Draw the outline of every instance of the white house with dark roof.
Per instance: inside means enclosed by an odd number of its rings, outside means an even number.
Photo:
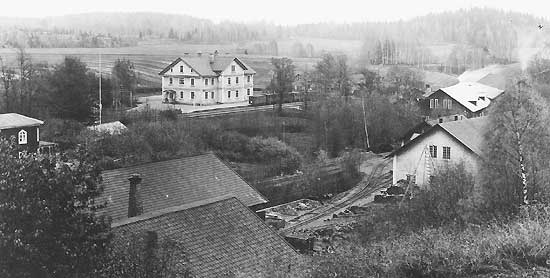
[[[195,56],[188,55],[178,58],[160,72],[162,80],[162,94],[164,102],[175,102],[188,104],[205,105],[220,103],[228,103],[248,101],[248,97],[253,95],[253,88],[255,71],[240,59],[236,57],[222,57],[214,54],[206,55],[199,54]]]
[[[483,143],[483,138],[488,120],[486,116],[475,118],[441,123],[434,126],[425,132],[417,136],[389,155],[393,160],[393,184],[397,184],[398,181],[403,180],[411,181],[421,187],[428,185],[430,178],[437,170],[448,166],[452,163],[458,163],[463,162],[468,170],[476,177],[478,172],[479,161],[481,156]]]

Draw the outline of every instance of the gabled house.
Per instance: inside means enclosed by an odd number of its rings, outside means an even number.
[[[488,117],[480,117],[476,118],[439,123],[430,128],[426,131],[416,136],[406,143],[400,148],[388,155],[393,158],[393,184],[397,184],[401,180],[406,180],[415,184],[421,187],[429,185],[430,177],[435,174],[437,170],[448,166],[452,163],[458,163],[463,162],[468,170],[476,177],[478,173],[478,168],[482,152],[484,134],[487,128]]]
[[[159,73],[162,80],[162,97],[165,102],[175,102],[189,104],[206,105],[220,103],[227,103],[248,101],[248,97],[253,95],[254,81],[255,71],[240,59],[236,57],[221,57],[216,54],[205,55],[199,54],[193,57],[187,55],[176,59]]]
[[[183,205],[207,199],[228,195],[234,196],[247,206],[254,210],[266,203],[267,199],[246,182],[236,173],[212,153],[207,154],[149,163],[106,171],[102,171],[102,184],[104,188],[100,201],[106,201],[107,205],[103,212],[114,220],[118,220],[134,216],[138,214],[153,212],[175,206]]]
[[[19,147],[20,151],[36,152],[39,146],[40,140],[40,126],[44,124],[43,121],[15,113],[7,113],[5,114],[0,114],[0,136],[9,139],[13,136],[15,137],[15,142]]]
[[[485,115],[488,108],[493,100],[505,91],[475,82],[461,82],[455,85],[437,90],[437,91],[426,94],[419,104],[422,115],[430,119],[437,119],[451,115],[462,115],[468,118],[477,117]]]
[[[292,264],[299,258],[299,254],[279,235],[266,224],[259,217],[237,198],[225,196],[215,198],[205,199],[144,214],[112,223],[112,230],[114,234],[114,246],[122,249],[126,247],[135,234],[150,234],[159,246],[162,241],[171,241],[178,249],[171,253],[171,258],[175,260],[176,272],[181,273],[187,270],[194,277],[201,278],[206,277],[257,277],[261,274],[268,275],[269,269],[290,269]]]

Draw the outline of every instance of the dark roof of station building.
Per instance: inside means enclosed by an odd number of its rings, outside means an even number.
[[[181,249],[172,254],[176,266],[180,267],[187,263],[194,277],[227,277],[237,273],[249,277],[266,271],[271,267],[287,267],[298,259],[299,255],[286,241],[267,225],[253,212],[235,197],[222,196],[217,198],[203,200],[126,219],[112,224],[114,235],[114,246],[120,248],[128,245],[136,233],[147,233],[154,232],[158,241],[169,240]]]
[[[126,218],[128,214],[129,184],[128,178],[134,174],[139,174],[142,179],[140,186],[143,211],[145,213],[226,195],[234,196],[247,206],[251,206],[266,203],[267,199],[244,180],[227,165],[211,152],[200,155],[149,163],[106,171],[102,171],[102,183],[104,191],[99,201],[107,201],[107,206],[101,211],[114,220]]]

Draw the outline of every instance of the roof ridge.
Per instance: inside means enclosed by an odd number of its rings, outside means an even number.
[[[111,223],[111,228],[114,228],[138,222],[143,221],[162,216],[168,214],[199,207],[212,204],[226,200],[231,199],[235,199],[240,202],[236,197],[231,194],[224,195],[206,199],[197,201],[186,204],[166,208],[146,213],[136,216],[128,218]]]
[[[200,154],[184,156],[180,157],[162,160],[158,161],[154,161],[144,162],[137,164],[124,167],[121,167],[113,169],[107,170],[103,170],[102,173],[114,172],[115,171],[123,169],[128,169],[145,165],[150,164],[160,163],[164,162],[180,160],[188,158],[192,158],[197,157],[206,156],[210,154],[210,152],[206,152]]]
[[[252,188],[267,204],[270,200],[258,191],[255,187],[250,184],[237,172],[232,168],[222,159],[215,153],[211,151],[212,152],[207,152],[215,157],[220,161],[236,175],[243,181],[251,188]]]

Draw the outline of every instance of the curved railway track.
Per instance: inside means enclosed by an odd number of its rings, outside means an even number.
[[[267,111],[275,109],[273,105],[265,105],[263,106],[245,106],[228,108],[214,109],[210,110],[198,111],[187,113],[181,115],[182,118],[207,118],[227,115],[232,114],[251,112],[258,111]],[[302,103],[300,102],[295,102],[293,103],[287,103],[283,104],[283,108],[298,109]]]
[[[385,161],[380,163],[372,170],[367,179],[363,180],[358,186],[362,186],[362,188],[351,196],[342,196],[340,199],[329,205],[302,215],[302,217],[307,216],[306,218],[300,221],[282,229],[281,232],[286,233],[292,233],[315,221],[325,218],[330,219],[334,213],[375,192],[381,188],[391,179],[391,174],[388,172],[383,174],[383,171],[390,161]]]

